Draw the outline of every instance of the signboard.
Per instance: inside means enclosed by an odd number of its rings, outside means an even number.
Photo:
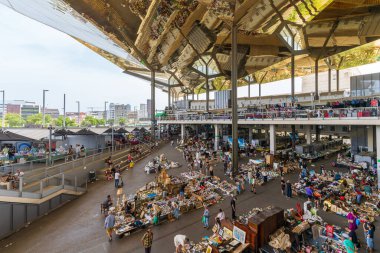
[[[245,243],[246,233],[247,232],[245,232],[239,228],[235,226],[233,228],[233,238],[240,242],[244,244]]]

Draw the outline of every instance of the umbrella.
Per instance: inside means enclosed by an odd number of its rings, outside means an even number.
[[[146,132],[147,131],[143,126],[140,130],[140,132]]]
[[[139,132],[141,130],[137,128],[137,127],[133,129],[132,132]]]
[[[0,130],[0,141],[36,141],[32,139],[27,137],[10,132],[6,130]]]

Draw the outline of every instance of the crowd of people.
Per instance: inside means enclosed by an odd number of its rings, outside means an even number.
[[[265,183],[268,181],[268,175],[272,169],[273,165],[255,166],[251,166],[248,170],[246,175],[232,173],[233,171],[231,157],[231,152],[224,150],[213,151],[212,146],[212,142],[199,139],[200,138],[192,138],[183,142],[177,142],[178,146],[183,153],[183,157],[187,164],[188,171],[198,171],[210,177],[214,177],[214,172],[218,163],[222,164],[225,176],[236,184],[236,192],[230,196],[231,219],[237,219],[237,195],[243,192],[248,188],[253,194],[257,193],[258,181]],[[342,242],[347,252],[355,252],[360,247],[356,233],[361,221],[364,232],[366,247],[370,253],[374,248],[374,236],[375,228],[374,224],[368,217],[364,219],[358,217],[354,210],[347,215],[347,231],[349,236]],[[291,180],[285,179],[284,166],[294,157],[280,157],[276,169],[280,176],[280,188],[281,194],[288,198],[292,198],[294,194]],[[225,213],[221,208],[213,220],[209,207],[204,204],[202,215],[201,223],[206,230],[212,225],[220,226],[222,220],[226,218]],[[321,198],[313,188],[311,184],[305,184],[304,190],[308,199],[307,203],[312,205],[317,209],[322,207]],[[304,159],[299,159],[298,164],[300,172],[299,179],[310,178],[315,175],[315,168],[308,168],[308,164]],[[177,253],[182,252],[184,248],[189,247],[190,241],[186,235],[177,234],[174,238],[174,243]],[[149,227],[146,231],[141,239],[145,252],[150,252],[153,240],[153,232]],[[108,229],[114,225],[114,221],[112,217],[105,220],[105,227],[110,240],[112,240],[112,232]],[[333,173],[336,180],[342,180],[339,177],[340,173],[328,171],[324,166],[320,166],[320,174],[325,175]],[[172,208],[172,217],[178,220],[180,212],[175,202],[171,204]],[[112,206],[112,201],[109,195],[104,203],[104,206]],[[117,169],[114,173],[115,181],[115,188],[119,185]],[[252,153],[249,147],[246,155],[253,155],[254,151]],[[179,194],[183,197],[184,189],[181,189]],[[112,167],[111,157],[107,163]],[[175,147],[175,142],[171,141],[171,146]],[[244,169],[239,167],[237,171],[243,171]],[[360,197],[356,200],[360,203]],[[127,207],[126,210],[131,211]]]

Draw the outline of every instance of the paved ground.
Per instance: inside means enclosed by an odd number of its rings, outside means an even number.
[[[73,201],[35,222],[28,227],[0,242],[0,252],[8,253],[29,252],[63,252],[67,253],[74,252],[89,252],[93,253],[112,252],[120,252],[137,253],[144,252],[140,240],[142,232],[135,233],[128,237],[120,239],[116,239],[110,244],[107,239],[103,227],[103,218],[100,214],[100,204],[107,194],[116,194],[113,183],[101,181],[89,186],[88,193],[78,199]],[[174,252],[173,237],[177,234],[185,234],[195,241],[199,241],[201,237],[213,233],[209,230],[203,229],[201,222],[202,210],[198,210],[184,215],[178,221],[163,224],[153,228],[154,240],[152,253],[169,253]],[[248,191],[238,196],[237,207],[237,213],[243,213],[255,207],[265,207],[269,205],[275,205],[284,208],[295,207],[297,202],[303,203],[304,199],[287,199],[281,195],[280,190],[279,179],[257,188],[257,196]],[[147,175],[143,172],[143,168],[148,161],[158,154],[165,153],[169,159],[185,164],[181,153],[169,145],[165,145],[162,149],[139,162],[134,169],[123,173],[124,185],[124,192],[133,192],[147,182],[154,179],[155,174]],[[346,224],[345,219],[334,214],[319,212],[326,222],[342,226]],[[229,204],[230,199],[228,198],[221,203],[210,208],[212,216],[211,222],[220,208],[224,209],[228,217],[232,216]],[[171,170],[169,174],[176,175],[186,170],[186,165],[180,168]],[[222,176],[222,169],[220,165],[215,171],[215,175]],[[291,180],[296,180],[297,175],[292,174],[287,176]],[[362,238],[362,230],[360,229],[357,234]],[[329,163],[325,159],[322,163]],[[380,240],[379,236],[376,240]]]

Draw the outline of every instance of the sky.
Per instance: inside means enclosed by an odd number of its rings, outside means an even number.
[[[122,73],[122,69],[108,61],[67,35],[15,12],[0,4],[0,32],[1,36],[0,43],[0,90],[5,90],[6,96],[5,101],[18,100],[34,101],[42,106],[42,89],[50,90],[46,94],[46,108],[58,108],[62,113],[63,103],[63,94],[66,93],[66,111],[77,111],[77,105],[75,101],[80,101],[81,111],[99,110],[104,110],[104,101],[117,103],[130,104],[134,106],[138,106],[150,98],[150,83],[145,81]],[[156,88],[156,109],[163,109],[167,103],[167,94]]]

